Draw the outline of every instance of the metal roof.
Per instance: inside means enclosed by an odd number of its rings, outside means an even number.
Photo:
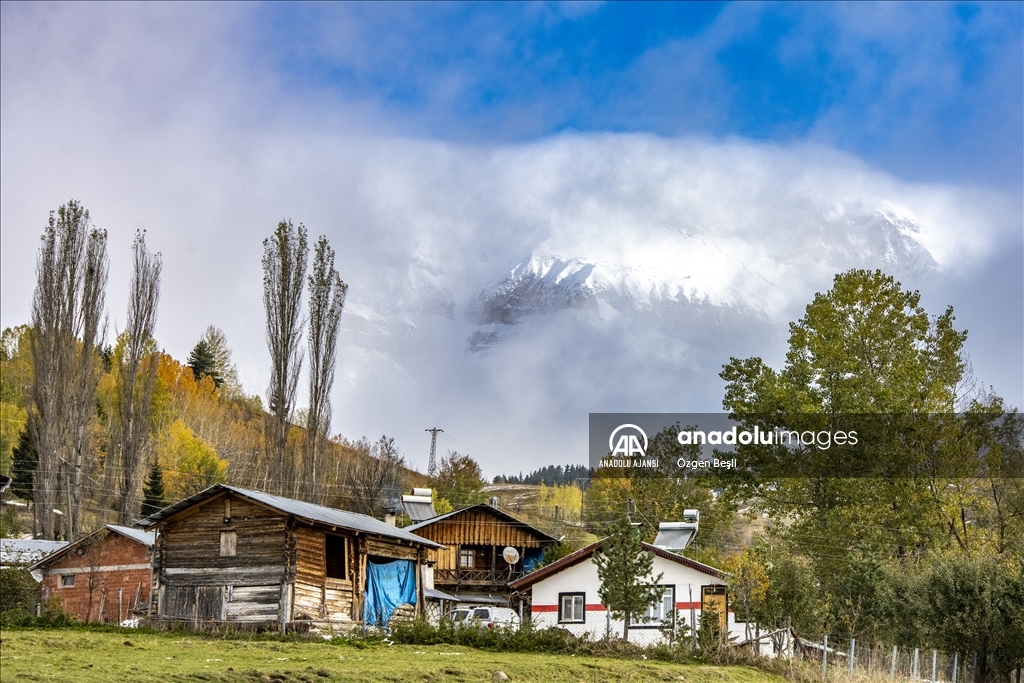
[[[363,514],[331,508],[253,490],[249,490],[222,484],[218,484],[136,522],[135,526],[146,529],[151,528],[177,513],[223,492],[228,491],[266,506],[303,519],[349,530],[380,535],[432,548],[443,548],[444,546],[415,535],[404,529],[399,529],[384,522]]]
[[[456,597],[435,589],[429,588],[424,588],[424,594],[425,598],[437,600],[455,601],[459,599]]]
[[[28,565],[36,562],[50,554],[59,550],[68,545],[67,541],[55,541],[36,539],[0,539],[0,565]]]
[[[404,527],[406,531],[415,532],[435,523],[475,509],[484,509],[512,524],[514,524],[527,529],[536,536],[548,541],[557,542],[555,538],[495,507],[484,503],[480,503],[437,516],[419,523]]]
[[[107,524],[106,528],[129,538],[148,547],[153,547],[155,540],[155,532],[149,531],[143,531],[139,529],[110,524]]]
[[[79,546],[83,546],[105,531],[110,531],[120,534],[148,547],[153,547],[155,540],[155,533],[112,524],[108,524],[70,544],[66,544],[61,548],[36,560],[29,569],[35,571],[51,564],[66,556]]]
[[[539,581],[568,567],[573,566],[592,557],[605,543],[607,538],[598,541],[537,570],[521,577],[509,583],[509,587],[517,591],[530,587]],[[724,579],[725,575],[723,571],[696,561],[643,542],[641,550],[651,552],[660,557],[688,567],[717,578]]]

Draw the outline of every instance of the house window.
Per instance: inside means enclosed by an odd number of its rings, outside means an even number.
[[[585,623],[585,593],[559,593],[559,612],[558,619],[559,623]]]
[[[326,575],[329,578],[342,579],[347,579],[346,564],[346,545],[345,538],[328,534],[325,537],[325,551]]]
[[[61,575],[60,580],[60,587],[74,587],[76,583],[76,576],[73,574],[68,574],[66,575]]]
[[[220,556],[236,556],[237,538],[237,531],[222,531],[220,534]]]
[[[474,566],[474,561],[475,553],[473,549],[468,549],[464,548],[459,550],[459,567],[465,569],[472,569]]]
[[[660,600],[649,606],[641,615],[632,617],[630,625],[642,627],[646,626],[651,627],[671,626],[674,622],[675,616],[675,593],[674,586],[660,586],[663,592]]]

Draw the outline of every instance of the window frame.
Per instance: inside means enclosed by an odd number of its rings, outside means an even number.
[[[466,547],[460,547],[459,552],[458,569],[475,569],[475,561],[476,553],[475,549]],[[465,564],[465,561],[468,557],[469,564]]]
[[[648,606],[643,615],[631,615],[629,628],[657,628],[670,627],[674,626],[677,615],[675,590],[676,584],[662,584],[657,587],[663,590],[661,598],[659,602]],[[671,602],[671,608],[666,615],[654,617],[648,616],[656,604],[661,611],[666,605],[666,597],[670,596]]]
[[[586,592],[573,591],[571,592],[562,592],[558,594],[558,624],[582,624],[586,623]],[[581,615],[578,619],[565,617],[564,607],[566,598],[572,598],[574,607],[573,610],[575,613],[575,599],[579,598],[581,602]]]
[[[74,588],[76,585],[76,574],[72,573],[68,574],[60,574],[60,580],[58,584],[59,588]]]

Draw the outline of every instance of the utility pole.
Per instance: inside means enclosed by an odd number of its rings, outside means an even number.
[[[438,432],[443,432],[443,429],[435,428],[434,428],[424,430],[431,433],[432,435],[430,451],[428,463],[428,476],[433,477],[437,474],[436,451],[436,441]]]

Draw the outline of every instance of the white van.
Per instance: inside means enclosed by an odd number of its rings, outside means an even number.
[[[514,610],[504,607],[461,607],[452,611],[449,616],[456,626],[473,626],[491,628],[498,627],[516,630],[520,624],[520,618]]]

